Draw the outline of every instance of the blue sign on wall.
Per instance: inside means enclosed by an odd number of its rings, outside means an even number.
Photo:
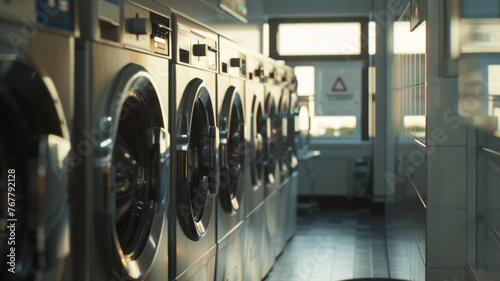
[[[40,26],[45,26],[57,29],[73,32],[74,30],[74,0],[36,0],[35,17],[36,24]]]

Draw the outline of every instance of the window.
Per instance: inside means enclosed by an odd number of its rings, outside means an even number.
[[[369,55],[375,55],[376,53],[376,22],[372,21],[370,21],[368,25],[368,30],[369,38],[368,43],[369,41]]]
[[[291,61],[296,60],[359,60],[368,58],[368,44],[369,38],[368,17],[354,17],[350,18],[312,18],[304,19],[290,18],[287,19],[279,18],[269,20],[269,55],[274,59]]]
[[[368,108],[371,104],[370,91],[368,68],[369,64],[369,54],[375,54],[375,45],[376,27],[374,22],[369,24],[368,17],[352,17],[350,18],[314,18],[297,20],[297,18],[278,18],[269,20],[269,56],[277,60],[286,60],[289,65],[294,66],[298,82],[297,92],[302,105],[307,106],[309,114],[310,134],[311,138],[318,140],[346,139],[353,140],[368,140],[370,135],[369,121],[373,109]],[[263,31],[268,31],[266,26]]]
[[[282,56],[295,56],[318,55],[357,55],[361,54],[361,24],[358,22],[352,22],[348,23],[287,23],[279,24],[278,29],[278,53]]]
[[[334,138],[339,139],[360,139],[360,128],[358,128],[358,117],[353,115],[351,116],[319,116],[315,114],[315,100],[314,96],[315,90],[315,80],[316,66],[296,66],[294,69],[295,74],[299,82],[297,92],[300,98],[302,106],[300,113],[301,131],[305,128],[309,129],[310,136],[316,139],[330,139]],[[308,119],[303,115],[308,113],[309,119]],[[324,66],[322,65],[318,65],[321,70]],[[306,136],[307,132],[301,132]]]
[[[393,32],[394,30],[394,54],[425,54],[426,50],[426,31],[425,22],[418,28],[414,31],[410,31],[409,25],[409,21],[394,22]]]

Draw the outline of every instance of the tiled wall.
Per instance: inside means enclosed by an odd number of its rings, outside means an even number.
[[[495,237],[494,232],[500,230],[500,155],[500,139],[493,136],[478,132],[478,143],[479,149],[477,153],[478,166],[477,173],[478,182],[477,187],[477,214],[481,217],[477,219],[477,254],[476,267],[487,272],[491,277],[495,276],[492,280],[500,280],[500,244],[497,237]]]
[[[466,182],[467,178],[466,133],[465,123],[458,116],[457,110],[458,100],[458,82],[457,77],[446,78],[439,74],[441,66],[439,52],[440,48],[440,40],[444,36],[440,28],[441,12],[440,1],[428,1],[428,19],[427,23],[428,37],[428,102],[427,127],[428,137],[437,136],[431,140],[436,143],[434,153],[430,153],[433,147],[428,147],[428,176],[427,180],[428,192],[427,220],[426,229],[427,252],[426,275],[428,280],[465,280],[465,275],[467,238],[466,233]]]
[[[427,4],[428,12],[425,24],[425,33],[426,45],[424,53],[395,54],[395,49],[388,48],[389,75],[391,76],[391,117],[388,122],[392,131],[393,167],[392,171],[393,179],[387,181],[387,233],[390,267],[393,278],[412,280],[465,280],[466,252],[466,162],[466,127],[457,115],[458,93],[456,77],[441,77],[440,72],[440,40],[443,35],[440,29],[440,1],[428,0]],[[395,33],[388,41],[397,40]],[[399,21],[408,20],[403,16]]]
[[[388,184],[386,209],[387,219],[387,238],[391,277],[407,280],[425,280],[425,261],[426,253],[425,222],[427,198],[426,118],[427,83],[426,74],[427,56],[424,46],[421,51],[412,50],[412,43],[405,46],[405,42],[396,42],[404,36],[414,40],[415,33],[410,33],[409,10],[398,21],[389,26],[394,40],[389,48],[390,82],[390,109],[391,113],[390,124],[393,142],[393,171],[386,172],[386,179]],[[425,26],[421,26],[419,32],[425,32]],[[413,42],[419,44],[425,44],[425,42]]]

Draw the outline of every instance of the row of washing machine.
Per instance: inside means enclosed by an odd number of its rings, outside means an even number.
[[[256,53],[248,51],[196,21],[169,9],[162,1],[96,0],[92,1],[50,0],[21,0],[0,2],[0,280],[262,280],[295,231],[297,183],[294,113],[297,100],[295,92],[296,82],[292,68]]]

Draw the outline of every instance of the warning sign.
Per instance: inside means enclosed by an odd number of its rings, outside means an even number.
[[[350,62],[331,62],[322,64],[317,66],[316,70],[318,74],[318,86],[315,96],[315,115],[320,116],[352,116],[361,117],[361,109],[362,71],[364,62],[360,61],[352,61]]]
[[[347,88],[342,78],[339,75],[335,81],[331,89],[332,92],[347,92]]]

